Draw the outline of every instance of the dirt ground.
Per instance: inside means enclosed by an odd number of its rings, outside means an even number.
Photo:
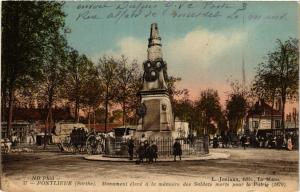
[[[159,162],[152,164],[143,164],[137,165],[133,162],[112,162],[90,161],[83,159],[83,155],[75,155],[56,152],[27,153],[3,155],[2,158],[3,174],[2,181],[2,188],[6,191],[108,191],[183,191],[183,189],[190,191],[294,191],[298,191],[298,151],[291,151],[267,149],[247,149],[236,148],[232,149],[210,149],[214,152],[230,153],[230,159],[216,160],[164,162]]]

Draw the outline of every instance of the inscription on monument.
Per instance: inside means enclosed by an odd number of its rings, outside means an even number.
[[[145,100],[144,102],[146,106],[147,110],[147,113],[145,117],[144,118],[144,124],[143,126],[145,131],[152,131],[159,130],[160,124],[160,108],[158,107],[156,107],[160,105],[160,100],[158,99],[155,99],[151,100]]]

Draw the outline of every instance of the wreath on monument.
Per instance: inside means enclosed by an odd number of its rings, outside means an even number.
[[[146,115],[147,109],[145,104],[143,103],[141,103],[137,108],[136,112],[138,116],[143,117]]]
[[[145,80],[151,82],[157,80],[159,76],[159,72],[162,70],[166,71],[165,70],[166,66],[165,62],[161,59],[157,59],[153,61],[148,60],[144,62],[144,64]]]

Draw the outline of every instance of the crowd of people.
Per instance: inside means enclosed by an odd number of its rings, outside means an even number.
[[[270,134],[262,135],[248,135],[244,134],[235,136],[229,135],[215,135],[212,140],[212,144],[213,148],[225,148],[242,146],[245,150],[247,146],[248,147],[259,148],[280,149],[285,149],[290,150],[299,148],[298,147],[298,137],[293,133],[287,133],[284,137],[283,133],[282,135],[274,135]]]

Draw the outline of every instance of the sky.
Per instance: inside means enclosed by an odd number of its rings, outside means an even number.
[[[179,88],[188,88],[192,99],[198,98],[200,91],[208,88],[217,89],[223,105],[226,101],[227,95],[230,90],[228,79],[242,81],[242,64],[244,59],[246,75],[246,83],[250,85],[254,77],[257,65],[263,61],[266,54],[274,49],[277,39],[286,40],[290,37],[298,37],[297,20],[297,2],[145,2],[78,2],[65,2],[64,9],[66,15],[66,25],[69,30],[66,36],[70,45],[81,53],[86,55],[97,64],[98,59],[104,55],[119,56],[123,54],[131,60],[136,59],[140,64],[147,59],[147,47],[151,23],[157,23],[162,41],[163,58],[168,64],[168,74],[174,76],[181,77],[182,81],[178,84]]]

